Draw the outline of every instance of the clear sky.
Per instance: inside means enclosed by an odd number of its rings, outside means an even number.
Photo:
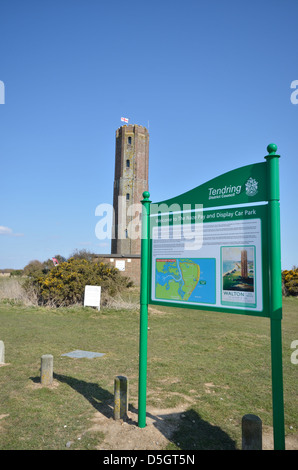
[[[263,161],[268,143],[276,142],[280,156],[282,269],[298,265],[298,218],[297,199],[298,177],[298,105],[291,102],[291,83],[298,78],[298,0],[171,0],[131,1],[119,0],[2,0],[0,8],[0,80],[5,84],[5,104],[0,104],[0,147],[1,179],[0,230],[0,268],[22,268],[32,259],[44,260],[57,254],[68,257],[76,248],[98,253],[110,253],[110,240],[98,240],[94,232],[98,218],[94,211],[100,203],[112,204],[116,129],[121,126],[121,116],[130,118],[130,123],[148,126],[150,134],[149,187],[152,201],[168,199],[195,187],[225,172],[244,165]]]

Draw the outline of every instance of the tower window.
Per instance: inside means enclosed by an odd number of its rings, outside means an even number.
[[[126,168],[130,168],[130,160],[126,160]]]
[[[130,194],[128,193],[126,193],[126,199],[127,201],[130,200]]]
[[[130,146],[132,142],[132,138],[130,135],[128,138],[128,143]]]
[[[128,236],[128,231],[129,230],[125,229],[125,237],[127,240]]]

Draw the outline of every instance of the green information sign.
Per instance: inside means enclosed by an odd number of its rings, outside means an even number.
[[[196,188],[175,198],[150,205],[150,233],[151,277],[149,303],[174,305],[190,308],[238,313],[263,316],[269,316],[268,305],[268,236],[267,166],[265,162],[247,166],[231,171],[211,180]]]
[[[147,320],[148,303],[155,304],[266,317],[270,318],[271,324],[273,410],[274,425],[275,448],[284,449],[284,430],[282,376],[281,335],[282,304],[281,289],[280,234],[279,193],[279,176],[277,148],[275,144],[267,146],[268,154],[265,162],[245,166],[223,174],[179,196],[157,203],[149,202],[149,193],[144,193],[142,221],[141,294],[139,403],[139,426],[144,428],[146,421]]]
[[[169,225],[161,225],[165,215],[151,215],[150,220],[151,233],[150,242],[150,292],[149,303],[219,311],[223,310],[238,313],[263,316],[269,316],[268,305],[268,256],[267,231],[267,204],[256,206],[234,207],[228,206],[223,209],[203,209],[193,213],[194,223],[176,223],[191,217],[192,212],[186,213],[182,210],[168,215]]]

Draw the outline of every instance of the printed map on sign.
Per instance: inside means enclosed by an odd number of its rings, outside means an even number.
[[[216,293],[215,284],[216,280],[215,263],[215,258],[180,258],[162,259],[158,258],[156,261],[155,274],[156,298],[166,300],[204,303],[213,304],[216,302]]]

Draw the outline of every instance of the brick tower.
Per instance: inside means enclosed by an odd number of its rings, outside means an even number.
[[[130,236],[130,229],[137,219],[138,213],[132,208],[132,215],[127,215],[128,208],[133,204],[139,204],[143,197],[142,195],[144,191],[148,191],[148,172],[149,150],[149,135],[148,130],[144,127],[136,125],[125,125],[117,129],[116,133],[115,156],[115,166],[114,189],[113,202],[114,212],[113,235],[111,247],[112,254],[127,255],[140,255],[141,249],[141,240],[140,236]],[[135,235],[138,230],[134,230]]]

